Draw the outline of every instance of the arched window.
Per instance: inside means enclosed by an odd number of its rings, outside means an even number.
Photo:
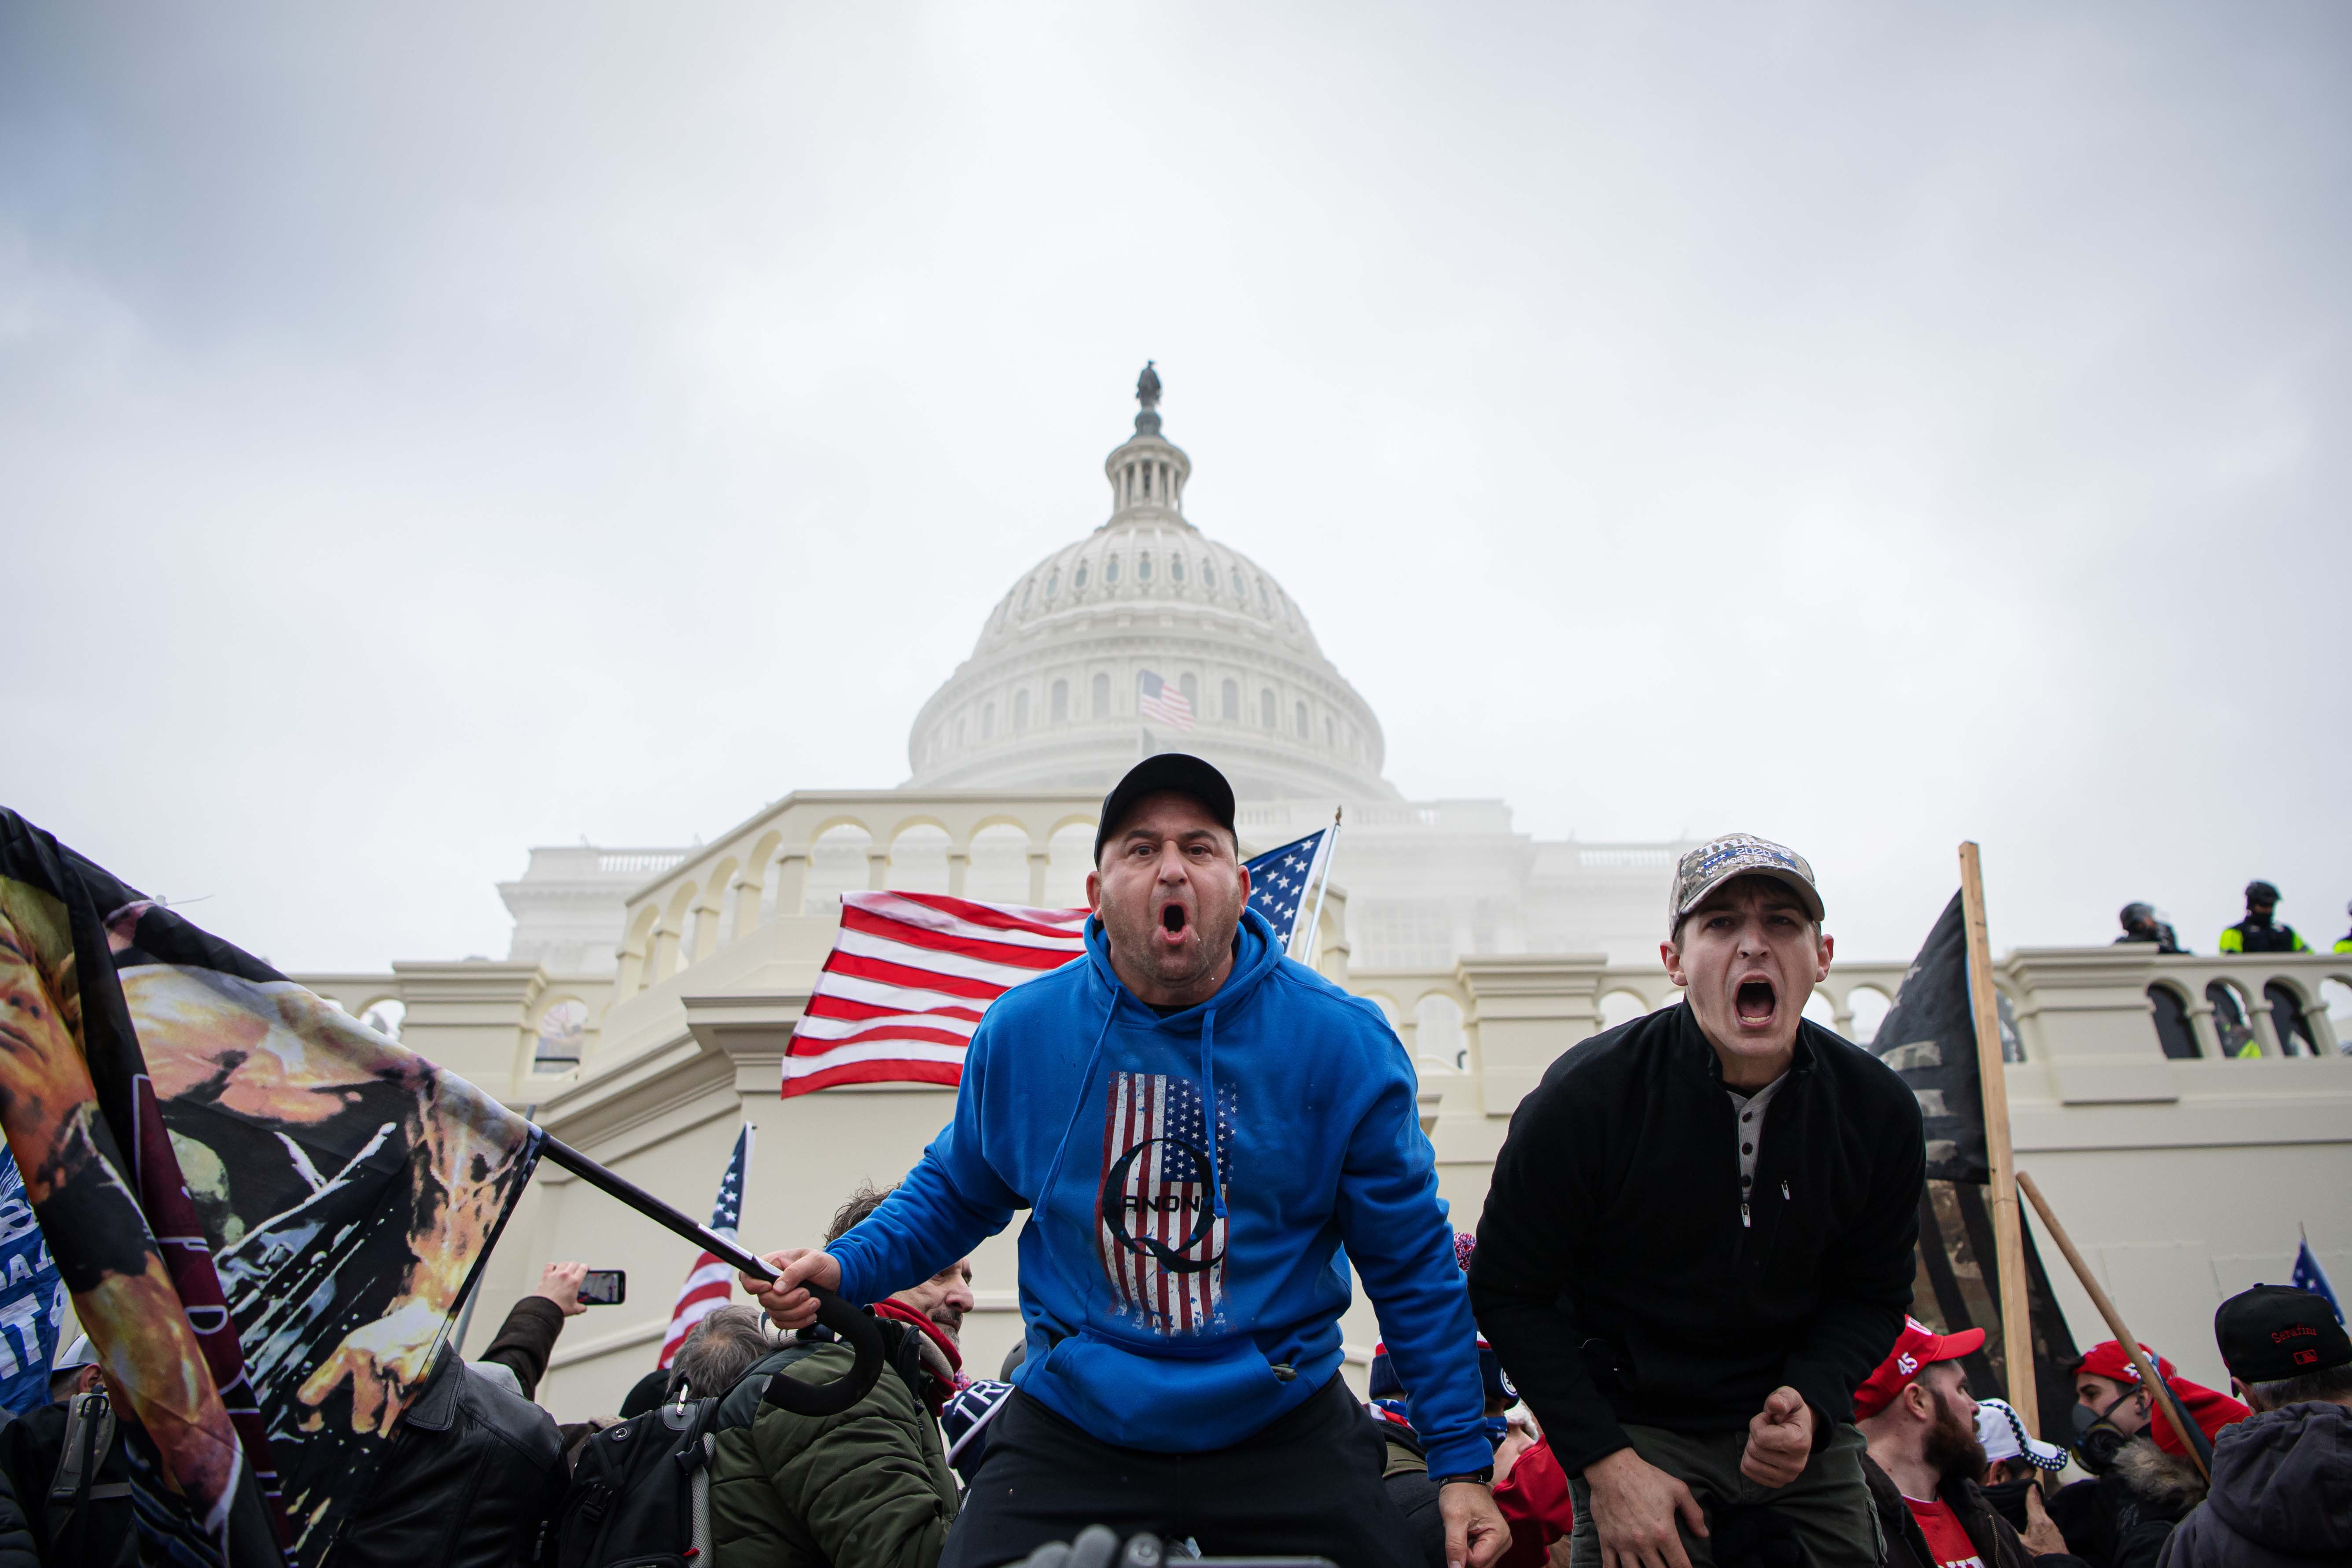
[[[1327,716],[1325,728],[1326,731],[1326,746],[1336,750],[1338,742],[1336,720]]]
[[[1258,581],[1258,595],[1262,606],[1269,615],[1273,612],[1265,580],[1262,577]]]
[[[1091,712],[1093,717],[1098,719],[1110,717],[1111,709],[1110,677],[1106,673],[1097,673],[1093,677],[1091,686]]]
[[[1020,602],[1020,609],[1024,612],[1030,607],[1033,589],[1034,585],[1034,579],[1024,583]]]
[[[1237,569],[1234,574],[1234,585],[1237,600],[1246,600],[1246,579],[1244,574]]]
[[[1185,580],[1185,562],[1181,554],[1171,555],[1170,565],[1170,573],[1172,581],[1181,584]]]
[[[994,705],[992,701],[983,706],[982,720],[982,738],[983,742],[992,741],[994,735],[996,712]]]
[[[2300,996],[2291,988],[2278,980],[2265,984],[2264,999],[2272,1013],[2275,1034],[2285,1055],[2317,1056],[2317,1051]]]
[[[1202,574],[1204,585],[1213,591],[1217,585],[1216,571],[1213,560],[1204,560],[1202,566]]]
[[[2147,986],[2147,994],[2152,1005],[2154,1023],[2163,1054],[2169,1059],[2195,1059],[2200,1056],[2185,998],[2170,985],[2157,984]]]
[[[965,743],[966,731],[965,718],[959,716],[954,724],[954,744],[961,749]]]
[[[1069,718],[1069,686],[1066,679],[1055,679],[1051,687],[1051,721],[1055,723],[1065,722]]]
[[[1261,695],[1261,724],[1263,728],[1271,731],[1276,727],[1276,700],[1271,689],[1263,689]]]
[[[2223,1058],[2259,1054],[2242,994],[2225,981],[2216,979],[2206,987],[2207,999],[2213,1008],[2213,1019]]]
[[[1152,558],[1149,552],[1139,552],[1137,570],[1137,574],[1139,582],[1149,582],[1152,575]]]
[[[1151,472],[1150,465],[1139,465],[1141,481],[1140,492],[1145,499],[1149,499],[1151,493]]]
[[[1089,572],[1089,563],[1083,561],[1077,564],[1074,576],[1073,583],[1074,590],[1082,590],[1087,585]]]
[[[572,997],[551,1004],[540,1015],[532,1069],[546,1072],[564,1072],[579,1066],[589,1011],[585,1004]]]
[[[374,1002],[361,1014],[361,1022],[377,1032],[395,1041],[399,1039],[404,1017],[404,1003],[395,997]]]
[[[1050,601],[1057,595],[1059,581],[1059,571],[1057,567],[1049,572],[1045,589],[1045,597]]]
[[[1030,713],[1030,692],[1025,689],[1015,692],[1013,704],[1013,726],[1015,731],[1024,731],[1028,727]]]
[[[1309,719],[1307,705],[1302,701],[1295,704],[1295,727],[1297,737],[1303,741],[1309,737]]]
[[[1227,679],[1222,683],[1221,697],[1221,717],[1228,721],[1239,721],[1239,697],[1237,681]]]
[[[1187,672],[1180,677],[1180,687],[1188,708],[1198,712],[1198,678],[1194,673]]]
[[[1119,559],[1115,553],[1106,558],[1104,575],[1105,584],[1114,584],[1119,580]]]

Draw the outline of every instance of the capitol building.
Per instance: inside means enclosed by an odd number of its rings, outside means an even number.
[[[857,1085],[780,1100],[782,1051],[834,937],[842,891],[885,887],[1051,907],[1080,904],[1100,796],[1141,754],[1167,749],[1201,753],[1234,780],[1244,855],[1343,821],[1313,963],[1383,1010],[1421,1073],[1423,1118],[1458,1226],[1473,1227],[1510,1111],[1560,1052],[1600,1028],[1675,999],[1657,960],[1669,874],[1685,844],[1543,840],[1517,832],[1503,800],[1407,800],[1388,782],[1379,715],[1318,645],[1306,607],[1247,554],[1198,527],[1183,510],[1192,459],[1163,434],[1158,375],[1146,368],[1131,434],[1104,459],[1108,514],[1066,546],[1021,569],[980,616],[972,650],[911,718],[904,782],[886,788],[799,788],[770,800],[778,781],[744,780],[745,799],[768,803],[707,845],[538,847],[500,893],[515,921],[505,959],[394,961],[385,972],[294,975],[698,1218],[705,1217],[740,1123],[759,1125],[743,1236],[757,1249],[811,1244],[852,1186],[898,1179],[950,1115],[952,1089]],[[2209,1322],[2221,1294],[2285,1274],[2299,1222],[2342,1279],[2352,1268],[2352,1058],[2338,1054],[2319,986],[2352,977],[2352,959],[2325,954],[2199,958],[2106,948],[2019,950],[1995,964],[2026,1054],[2007,1079],[2017,1158],[2050,1195],[2139,1332],[2200,1381],[2223,1384]],[[541,1397],[564,1420],[610,1409],[653,1362],[694,1247],[543,1164],[485,1269],[471,1351],[552,1257],[629,1271],[627,1300],[569,1321]],[[986,1375],[1020,1335],[1012,1231],[974,1255],[979,1310],[965,1325],[968,1366]],[[1866,1040],[1906,970],[1902,953],[1838,963],[1806,1010],[1822,1023]],[[2273,987],[2306,999],[2317,1055],[2272,1024]],[[2224,1052],[2222,993],[2235,994],[2263,1050],[2250,1060]],[[2061,1277],[2056,1292],[2080,1342],[2106,1338],[2081,1289]],[[1345,1323],[1358,1370],[1380,1331],[1360,1297]],[[2242,1199],[2257,1185],[2309,1199],[2253,1218]],[[2167,1006],[2188,1028],[2159,1037],[2151,1008]]]

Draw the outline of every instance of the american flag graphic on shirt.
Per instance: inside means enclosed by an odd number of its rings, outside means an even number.
[[[1148,1326],[1168,1335],[1196,1332],[1219,1321],[1223,1310],[1227,1223],[1213,1215],[1213,1191],[1201,1083],[1188,1077],[1117,1071],[1107,1085],[1103,1172],[1097,1213],[1098,1250],[1106,1270],[1127,1310]],[[1231,1184],[1231,1142],[1234,1101],[1231,1088],[1220,1088],[1215,1125],[1217,1170]]]

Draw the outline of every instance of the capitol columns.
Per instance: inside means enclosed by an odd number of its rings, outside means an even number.
[[[1028,904],[1034,908],[1044,908],[1045,897],[1046,875],[1049,860],[1049,851],[1035,847],[1034,839],[1027,854],[1028,874]]]
[[[1604,1026],[1598,1004],[1605,954],[1475,955],[1458,960],[1456,979],[1472,1002],[1465,1030],[1474,1046],[1486,1117],[1507,1118],[1560,1054]]]
[[[773,912],[779,918],[796,917],[803,913],[810,858],[808,849],[787,849],[776,858],[778,891]]]

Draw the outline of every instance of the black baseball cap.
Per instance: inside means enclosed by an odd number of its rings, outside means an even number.
[[[1100,850],[1141,799],[1156,793],[1173,793],[1196,800],[1218,825],[1236,837],[1234,795],[1231,784],[1218,769],[1204,760],[1188,753],[1170,752],[1150,756],[1132,768],[1103,799],[1094,847],[1094,859],[1099,865]]]
[[[2222,1302],[2215,1316],[2215,1336],[2225,1366],[2240,1382],[2249,1384],[2283,1381],[2352,1363],[2352,1341],[2325,1297],[2290,1286],[2258,1285]]]

